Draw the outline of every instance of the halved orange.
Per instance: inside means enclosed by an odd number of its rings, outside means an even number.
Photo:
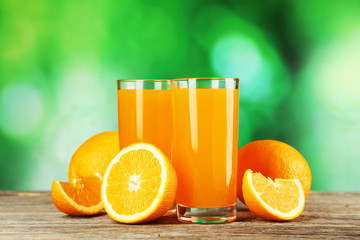
[[[56,207],[61,211],[68,214],[78,216],[90,215],[98,213],[103,210],[103,205],[101,201],[100,192],[99,190],[101,186],[101,176],[94,175],[89,177],[76,179],[72,182],[67,182],[53,181],[51,193],[52,199]]]
[[[169,209],[173,206],[175,200],[177,188],[177,179],[176,174],[171,162],[167,158],[159,149],[152,145],[145,143],[138,143],[129,146],[121,150],[119,154],[111,161],[105,173],[101,190],[101,198],[107,213],[115,220],[124,223],[144,223],[155,219],[163,215]]]
[[[304,208],[305,202],[304,192],[301,184],[298,179],[284,179],[276,178],[274,181],[270,178],[265,178],[261,173],[257,172],[254,173],[250,168],[244,174],[242,187],[245,203],[251,212],[264,219],[279,221],[284,221],[293,219],[300,215]]]

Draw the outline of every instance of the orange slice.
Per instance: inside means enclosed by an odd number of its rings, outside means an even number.
[[[163,153],[154,146],[146,143],[138,143],[129,146],[121,150],[119,154],[111,161],[105,173],[101,189],[101,197],[105,210],[114,220],[124,223],[144,223],[155,219],[163,215],[167,210],[171,208],[175,200],[177,188],[177,179],[175,171],[171,163]]]
[[[248,169],[245,173],[243,179],[243,184],[242,186],[245,203],[251,212],[264,219],[279,221],[284,221],[293,219],[300,215],[304,208],[305,202],[304,192],[301,184],[298,179],[282,179],[278,178],[273,181],[271,178],[265,178],[261,173],[257,172],[253,173],[251,169]]]
[[[76,179],[72,182],[67,182],[53,181],[51,193],[52,199],[56,207],[61,211],[68,214],[78,216],[90,215],[98,213],[103,210],[103,205],[101,201],[100,192],[99,190],[101,186],[101,177],[96,175],[89,177]]]

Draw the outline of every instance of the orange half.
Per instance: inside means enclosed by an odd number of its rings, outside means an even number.
[[[101,196],[106,212],[115,220],[124,223],[144,223],[155,219],[163,215],[174,204],[177,188],[177,180],[175,171],[171,163],[163,153],[154,146],[146,143],[139,143],[129,146],[121,150],[119,154],[115,157],[109,165],[105,173],[101,190]]]
[[[250,168],[245,173],[243,179],[243,192],[245,203],[251,212],[265,219],[279,221],[284,221],[293,219],[300,215],[304,208],[305,202],[304,192],[301,184],[298,179],[282,179],[278,178],[273,181],[271,178],[265,178],[261,173],[257,172],[254,173]]]

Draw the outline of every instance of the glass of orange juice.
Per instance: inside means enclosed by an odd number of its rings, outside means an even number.
[[[172,157],[172,121],[171,88],[171,80],[153,79],[121,79],[117,81],[118,85],[117,95],[118,99],[118,124],[120,149],[132,144],[140,142],[144,142],[152,144],[159,148],[171,161]],[[174,208],[169,210],[166,215],[175,213],[175,204]]]
[[[237,195],[236,191],[238,136],[239,79],[235,78],[190,78],[186,79],[172,79],[173,131],[174,142],[173,155],[173,161],[178,177],[177,208],[178,219],[183,222],[204,223],[217,223],[230,222],[236,220],[236,213]]]

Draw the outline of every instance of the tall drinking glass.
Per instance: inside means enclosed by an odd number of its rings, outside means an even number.
[[[118,101],[118,124],[120,149],[132,144],[140,142],[146,142],[154,145],[158,148],[171,160],[172,158],[172,127],[171,84],[171,80],[151,79],[120,79],[118,82],[118,89],[117,93]],[[175,207],[167,212],[167,215],[175,212]]]
[[[173,161],[178,177],[177,208],[178,219],[183,222],[206,223],[215,223],[230,222],[236,220],[236,210],[237,196],[236,191],[238,136],[238,113],[239,91],[239,79],[235,78],[190,78],[188,79],[173,79],[172,84],[173,126],[174,145],[173,154]]]

